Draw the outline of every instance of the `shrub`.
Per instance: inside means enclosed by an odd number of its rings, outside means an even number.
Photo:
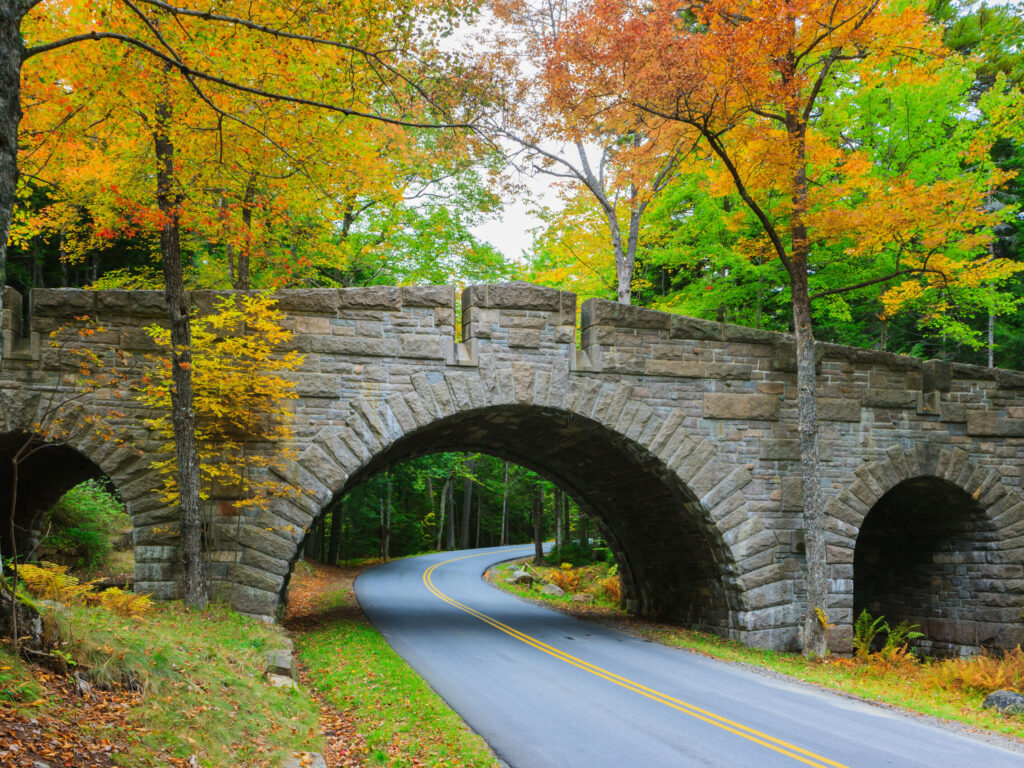
[[[50,530],[39,546],[73,567],[91,570],[101,566],[112,550],[112,538],[130,522],[122,504],[102,480],[88,480],[69,490],[48,513],[42,527]]]
[[[116,587],[112,587],[97,594],[93,597],[89,596],[90,602],[95,602],[119,616],[139,616],[150,612],[153,607],[152,601],[148,595],[142,595],[124,591]]]
[[[599,583],[603,596],[609,601],[618,604],[621,599],[621,583],[620,579],[616,574],[602,579]]]
[[[981,655],[965,659],[961,658],[949,659],[932,664],[929,668],[926,677],[926,683],[945,689],[956,689],[984,694],[1003,688],[1021,689],[1024,684],[1024,652],[1018,647],[999,655],[994,655],[986,651]]]
[[[554,564],[559,564],[564,562],[568,562],[575,566],[585,565],[593,562],[593,558],[591,550],[589,546],[582,546],[577,542],[568,542],[558,549],[552,549],[546,557],[547,562]]]
[[[79,604],[85,601],[86,595],[93,591],[92,583],[81,584],[76,577],[66,574],[67,566],[50,563],[41,563],[40,565],[22,564],[19,568],[19,576],[25,583],[30,593],[39,600],[51,600],[68,604]]]
[[[547,576],[550,581],[558,586],[567,593],[574,593],[579,590],[581,582],[581,577],[579,573],[573,570],[553,570]]]

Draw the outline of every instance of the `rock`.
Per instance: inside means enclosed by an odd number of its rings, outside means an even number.
[[[278,688],[298,688],[298,685],[293,678],[274,673],[268,673],[266,677],[270,684]]]
[[[572,596],[572,602],[577,603],[592,603],[594,600],[594,596],[590,594],[583,593],[581,594],[577,594]]]
[[[1024,714],[1024,696],[1017,692],[1009,689],[1002,689],[989,694],[983,701],[983,708],[994,708],[1003,713],[1018,714]]]
[[[84,673],[79,671],[74,673],[74,679],[76,684],[76,688],[79,694],[84,696],[90,693],[92,686]]]
[[[321,754],[313,752],[298,752],[291,755],[282,763],[281,768],[328,768],[324,758]]]
[[[266,654],[267,668],[267,672],[295,679],[297,678],[297,672],[295,660],[290,650],[281,650],[270,650]]]
[[[565,594],[564,590],[555,584],[549,583],[542,588],[541,592],[546,595],[557,596],[561,596]]]
[[[531,574],[524,570],[518,570],[513,575],[513,583],[520,585],[525,585],[527,586],[532,585],[535,579]]]

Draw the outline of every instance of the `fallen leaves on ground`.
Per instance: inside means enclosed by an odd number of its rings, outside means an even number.
[[[290,582],[287,612],[283,624],[290,631],[297,633],[313,631],[318,627],[340,619],[366,621],[355,599],[353,587],[355,577],[365,569],[365,565],[354,567],[334,567],[309,562]],[[336,708],[311,684],[307,671],[300,666],[300,682],[320,706],[320,720],[325,742],[325,760],[329,768],[362,767],[369,750],[365,738],[357,732],[353,716]],[[325,608],[323,598],[324,594],[340,592],[345,595],[339,607]]]
[[[105,768],[114,765],[111,756],[125,749],[133,738],[124,728],[125,714],[141,694],[119,688],[107,691],[92,688],[87,692],[79,694],[77,682],[72,678],[37,671],[35,676],[45,691],[44,698],[48,705],[47,711],[36,714],[17,711],[9,705],[0,706],[0,765],[34,768],[40,763],[63,768]]]

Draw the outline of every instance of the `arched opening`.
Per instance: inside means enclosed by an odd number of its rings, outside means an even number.
[[[41,526],[45,513],[53,507],[67,491],[87,480],[105,478],[104,472],[93,462],[71,446],[57,442],[48,443],[28,432],[16,431],[0,435],[0,520],[3,526],[0,536],[0,554],[9,558],[14,550],[22,557],[33,551],[43,533]],[[10,532],[13,526],[14,534],[14,549],[12,550]],[[15,492],[16,480],[16,497],[12,510],[12,496]]]
[[[555,409],[509,405],[462,412],[405,435],[372,458],[336,492],[335,497],[346,494],[369,478],[411,458],[450,451],[489,454],[524,466],[558,486],[588,512],[619,562],[628,608],[639,614],[725,632],[733,626],[732,613],[741,609],[739,591],[732,579],[733,565],[709,515],[692,492],[662,461],[638,444],[589,419]]]
[[[1009,574],[999,563],[998,536],[978,502],[958,486],[937,477],[916,477],[898,484],[879,500],[864,519],[856,543],[854,558],[854,617],[866,610],[874,616],[883,615],[891,625],[906,620],[918,624],[925,636],[915,643],[925,653],[936,655],[959,654],[998,644],[1000,628],[1019,619],[1020,607],[1007,592]]]

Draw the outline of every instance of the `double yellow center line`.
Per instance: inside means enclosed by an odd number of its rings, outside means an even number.
[[[422,579],[427,589],[441,600],[516,639],[564,662],[633,692],[702,721],[789,757],[801,763],[819,768],[848,768],[843,764],[833,761],[802,748],[648,687],[567,653],[543,642],[450,597],[433,584],[433,574],[439,567],[455,562],[484,555],[490,553],[479,553],[449,559],[433,565],[424,572]]]

